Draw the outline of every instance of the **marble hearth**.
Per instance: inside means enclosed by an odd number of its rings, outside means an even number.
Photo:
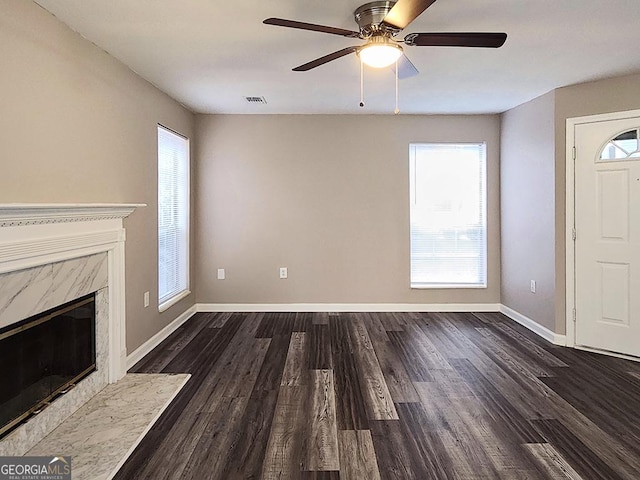
[[[0,205],[0,329],[4,327],[90,293],[96,292],[96,370],[66,394],[58,398],[39,414],[20,426],[0,441],[0,455],[23,455],[106,386],[122,378],[126,372],[124,251],[125,232],[122,220],[141,205],[13,205]]]

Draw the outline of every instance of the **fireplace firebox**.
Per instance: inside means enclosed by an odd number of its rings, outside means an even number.
[[[73,388],[77,382],[96,370],[95,294],[93,293],[4,328],[0,329],[0,439],[24,421],[44,408],[58,396]]]

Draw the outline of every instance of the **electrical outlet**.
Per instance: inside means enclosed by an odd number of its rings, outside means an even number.
[[[225,271],[223,268],[219,268],[218,270],[217,268],[217,279],[220,280],[224,280],[225,278]]]
[[[530,289],[531,293],[536,293],[536,282],[535,280],[531,280],[530,283]]]
[[[288,272],[287,267],[280,267],[279,271],[279,275],[280,279],[284,279],[288,278]]]
[[[145,308],[149,307],[150,301],[150,295],[148,291],[146,293],[145,291],[143,298],[144,306]]]

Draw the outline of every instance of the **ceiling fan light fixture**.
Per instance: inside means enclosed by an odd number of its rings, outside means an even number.
[[[390,42],[385,39],[380,39],[383,41],[375,41],[375,37],[372,41],[360,49],[357,52],[362,62],[369,66],[376,68],[382,68],[390,66],[397,61],[403,52],[400,46]]]

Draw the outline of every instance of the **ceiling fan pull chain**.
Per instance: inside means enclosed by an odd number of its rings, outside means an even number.
[[[394,115],[398,115],[400,111],[398,105],[398,94],[399,88],[398,75],[398,60],[396,60],[395,65],[395,106]]]
[[[360,101],[359,105],[360,107],[364,107],[365,106],[364,101],[364,83],[363,79],[364,69],[364,64],[362,60],[360,60]]]

